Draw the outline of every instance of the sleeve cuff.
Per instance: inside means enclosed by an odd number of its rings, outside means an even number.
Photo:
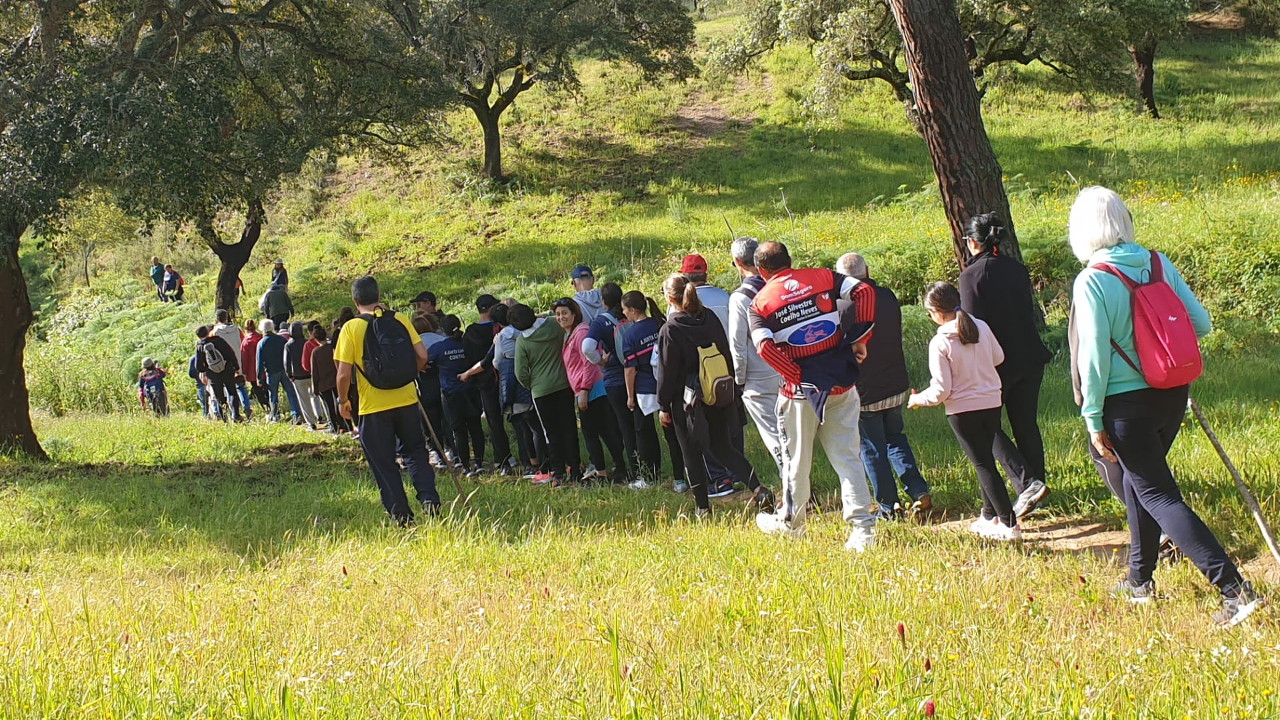
[[[1101,432],[1103,429],[1103,419],[1099,416],[1086,416],[1084,421],[1089,432]]]

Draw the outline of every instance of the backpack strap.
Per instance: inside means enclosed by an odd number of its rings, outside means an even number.
[[[1131,293],[1139,287],[1138,283],[1112,265],[1105,263],[1100,263],[1089,267],[1119,278]],[[1113,337],[1110,341],[1111,348],[1136,372],[1141,375],[1142,371],[1129,355],[1120,347]],[[1152,280],[1163,279],[1163,273],[1157,253],[1152,250],[1152,261],[1153,265]]]

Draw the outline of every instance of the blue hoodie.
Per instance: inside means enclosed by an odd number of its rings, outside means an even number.
[[[1081,412],[1090,433],[1103,430],[1103,406],[1106,397],[1149,387],[1141,374],[1128,365],[1111,346],[1112,339],[1131,358],[1136,359],[1130,292],[1121,280],[1105,272],[1087,268],[1076,277],[1073,289],[1073,301],[1078,343],[1076,366],[1081,382]],[[1123,243],[1115,247],[1099,249],[1089,258],[1088,267],[1103,263],[1112,265],[1136,281],[1146,281],[1150,267],[1150,251],[1135,243]],[[1185,305],[1197,336],[1202,338],[1212,330],[1210,316],[1170,261],[1161,254],[1165,279]]]

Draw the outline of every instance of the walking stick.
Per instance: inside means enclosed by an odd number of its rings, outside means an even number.
[[[1275,559],[1280,563],[1280,547],[1273,532],[1265,519],[1260,505],[1255,495],[1246,484],[1241,475],[1212,430],[1203,411],[1194,399],[1188,398],[1188,405],[1202,428],[1223,462],[1232,476],[1239,492],[1243,498],[1261,532],[1265,542]]]
[[[438,436],[421,403],[416,403],[422,418],[427,428],[432,441],[435,446],[440,457],[444,459],[444,447],[441,443]],[[459,498],[464,498],[463,502],[464,506],[469,497],[465,495],[463,488],[457,477],[452,471],[448,473],[454,484]]]

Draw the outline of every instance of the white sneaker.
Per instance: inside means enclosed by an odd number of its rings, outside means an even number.
[[[774,513],[761,513],[756,515],[756,526],[763,532],[770,535],[778,535],[793,538],[802,538],[805,534],[805,526],[791,527],[783,520],[782,516]]]
[[[629,488],[636,490],[645,490],[650,488],[652,486],[645,479],[639,478],[628,485]]]
[[[587,481],[595,479],[602,474],[592,463],[582,472],[582,481]]]
[[[976,532],[982,537],[993,540],[1004,542],[1009,542],[1020,541],[1022,538],[1021,527],[1016,524],[1011,527],[1005,525],[997,518]]]
[[[969,527],[970,531],[976,534],[981,535],[992,523],[996,522],[996,518],[986,518],[979,516]]]
[[[858,526],[853,528],[849,537],[844,546],[846,551],[860,553],[865,551],[874,545],[875,541],[873,530],[867,527]]]

